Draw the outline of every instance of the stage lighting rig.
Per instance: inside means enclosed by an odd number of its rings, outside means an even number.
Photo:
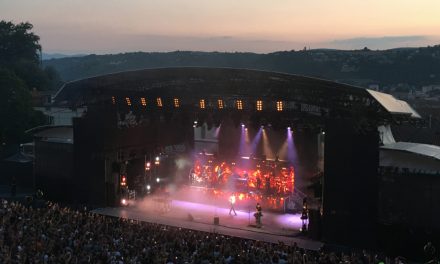
[[[178,98],[174,98],[174,106],[175,108],[179,108],[180,106],[180,102]]]
[[[142,97],[141,98],[141,102],[142,106],[146,107],[147,105],[146,98]]]
[[[131,99],[128,97],[125,98],[127,106],[131,106],[132,104],[131,103]]]
[[[258,111],[262,111],[263,109],[263,101],[261,100],[257,100],[256,105],[256,110]]]
[[[145,170],[148,171],[151,169],[151,163],[150,162],[146,162],[145,166]]]
[[[222,99],[218,99],[217,101],[219,110],[220,109],[223,109],[224,107],[224,103]]]
[[[243,101],[241,100],[236,100],[236,106],[237,110],[243,110]]]
[[[200,109],[205,109],[206,107],[205,100],[204,99],[200,99],[199,104]]]
[[[279,112],[283,111],[284,105],[283,101],[277,101],[276,106],[277,111]]]
[[[158,97],[157,99],[156,97],[156,102],[158,107],[163,107],[163,105],[162,98]]]

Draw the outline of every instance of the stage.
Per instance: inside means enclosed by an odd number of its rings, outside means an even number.
[[[169,208],[161,202],[158,202],[157,197],[152,196],[149,198],[134,202],[129,207],[98,208],[92,212],[104,215],[124,218],[167,225],[208,232],[213,232],[225,235],[233,236],[275,243],[282,242],[289,244],[296,242],[299,246],[307,249],[316,250],[322,246],[321,242],[311,240],[301,234],[300,229],[302,225],[300,214],[286,214],[267,212],[263,210],[262,227],[258,229],[255,225],[255,219],[253,215],[255,208],[244,209],[236,210],[238,216],[233,216],[229,215],[229,207],[224,206],[191,202],[179,199],[170,199],[170,204]],[[215,216],[219,216],[219,224],[215,226],[214,221]]]

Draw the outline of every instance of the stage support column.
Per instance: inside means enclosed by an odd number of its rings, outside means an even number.
[[[364,247],[374,247],[376,239],[376,227],[378,187],[379,145],[379,136],[375,126],[365,127],[360,126],[354,121],[339,119],[331,119],[326,123],[325,138],[323,204],[323,238],[326,242]]]

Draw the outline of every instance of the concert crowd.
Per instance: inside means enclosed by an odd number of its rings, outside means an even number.
[[[390,259],[364,251],[347,254],[330,252],[324,250],[312,251],[300,248],[295,244],[288,245],[281,243],[275,244],[192,230],[98,215],[86,210],[75,210],[48,202],[43,206],[36,208],[16,202],[1,200],[0,217],[0,263],[109,263],[113,264],[132,263],[302,263],[404,263],[402,259]]]

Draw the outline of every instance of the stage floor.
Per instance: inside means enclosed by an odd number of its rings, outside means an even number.
[[[295,241],[299,246],[307,249],[316,250],[322,246],[321,242],[311,240],[305,237],[301,236],[300,230],[302,223],[299,214],[284,214],[265,212],[263,209],[262,228],[255,228],[255,219],[253,215],[254,211],[244,210],[236,210],[238,216],[230,216],[228,207],[212,205],[208,205],[200,203],[174,199],[172,200],[170,210],[166,212],[160,209],[162,205],[152,198],[141,200],[128,207],[104,208],[97,209],[92,211],[99,214],[161,224],[208,232],[213,232],[221,234],[275,243],[281,241],[287,244],[293,244]],[[219,216],[219,225],[214,225],[214,217]]]

